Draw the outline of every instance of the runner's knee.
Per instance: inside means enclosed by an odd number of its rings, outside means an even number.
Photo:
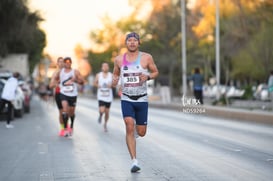
[[[140,137],[144,137],[146,134],[146,130],[140,130],[139,129],[138,134]]]
[[[144,137],[146,134],[146,126],[140,125],[138,125],[137,128],[137,132],[139,136]]]

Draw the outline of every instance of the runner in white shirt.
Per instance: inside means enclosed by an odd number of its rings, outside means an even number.
[[[75,109],[78,95],[77,84],[83,84],[84,80],[82,76],[78,70],[74,69],[71,68],[72,61],[70,57],[66,57],[65,59],[64,57],[64,68],[62,69],[57,73],[56,72],[55,76],[52,78],[55,79],[55,82],[60,82],[60,97],[62,105],[63,110],[62,114],[65,132],[64,136],[72,136],[74,124],[75,114]],[[69,117],[71,122],[70,127],[67,126]]]
[[[97,88],[97,96],[99,108],[99,115],[98,122],[101,123],[102,117],[104,113],[104,131],[106,132],[108,131],[107,127],[107,123],[109,119],[109,114],[111,103],[113,100],[112,81],[112,74],[113,73],[109,72],[109,64],[107,63],[103,63],[101,69],[102,71],[96,75],[95,81],[94,82],[94,86],[98,87]]]
[[[148,53],[139,51],[140,39],[137,33],[132,32],[126,35],[126,43],[127,51],[125,54],[117,56],[115,59],[113,74],[113,87],[117,85],[120,79],[121,85],[121,89],[122,93],[121,98],[122,115],[126,126],[126,141],[127,145],[132,161],[131,172],[136,172],[140,170],[140,167],[136,158],[136,151],[135,128],[138,135],[142,137],[145,136],[147,127],[148,120],[148,107],[147,86],[146,81],[151,79],[155,79],[159,73],[152,56]]]

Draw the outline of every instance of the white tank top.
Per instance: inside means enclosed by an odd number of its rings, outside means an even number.
[[[140,63],[141,57],[141,53],[140,51],[136,60],[132,62],[127,61],[126,58],[126,54],[124,54],[121,68],[120,81],[121,81],[122,93],[121,100],[125,100],[135,102],[146,102],[148,101],[147,92],[147,86],[146,82],[142,83],[140,81],[139,76],[142,74],[148,74],[148,70],[143,68]],[[140,96],[139,98],[135,100],[131,98],[128,97],[130,96]]]
[[[60,92],[65,95],[67,96],[74,97],[72,96],[77,96],[78,94],[77,88],[77,84],[73,82],[72,84],[68,85],[64,85],[64,83],[71,79],[73,76],[74,78],[75,73],[74,72],[74,68],[73,70],[72,68],[70,72],[65,72],[63,68],[60,73]]]
[[[100,72],[98,76],[98,86],[101,88],[98,88],[97,93],[97,99],[105,102],[112,102],[113,98],[113,95],[112,88],[110,88],[108,87],[109,83],[111,86],[112,82],[112,73],[108,72],[107,77],[103,77],[103,72]]]

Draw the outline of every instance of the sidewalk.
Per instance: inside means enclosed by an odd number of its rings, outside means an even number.
[[[153,107],[165,109],[170,109],[180,111],[183,113],[190,114],[197,114],[197,113],[211,117],[215,117],[227,119],[231,119],[237,121],[248,121],[265,124],[273,125],[273,111],[264,110],[260,109],[261,110],[251,108],[251,109],[236,107],[218,106],[214,106],[212,105],[207,101],[206,100],[203,106],[183,106],[182,103],[181,98],[174,98],[171,103],[165,103],[165,104],[161,102],[160,98],[154,96],[149,98],[149,103],[150,107]],[[246,101],[245,105],[248,104],[252,106],[253,108],[254,100],[251,104]],[[258,101],[257,104],[261,104]]]
[[[184,107],[180,97],[176,97],[172,98],[172,103],[163,103],[158,95],[153,96],[149,96],[149,106],[156,108],[174,110],[179,111],[186,114],[195,114],[197,113],[184,111],[190,109],[197,111],[199,115],[200,114],[210,117],[226,119],[230,119],[236,121],[246,121],[255,122],[261,124],[273,125],[273,111],[271,107],[272,112],[266,109],[263,110],[264,104],[266,108],[269,104],[268,102],[250,101],[243,101],[245,100],[236,101],[233,105],[229,106],[214,106],[211,104],[211,100],[207,99],[204,100],[204,105],[197,107]],[[96,99],[96,97],[88,95],[88,97]],[[259,107],[261,109],[256,109]],[[202,111],[202,113],[199,112]],[[82,95],[85,96],[87,95]]]

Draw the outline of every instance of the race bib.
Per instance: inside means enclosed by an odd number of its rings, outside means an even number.
[[[72,85],[65,85],[64,88],[64,92],[73,92],[74,88],[74,86]]]
[[[125,84],[135,83],[139,83],[140,81],[140,80],[139,76],[128,76],[124,77],[124,80],[123,80]]]
[[[108,89],[103,89],[105,90],[101,89],[100,92],[101,92],[101,96],[104,97],[109,97],[110,93],[110,90]]]

